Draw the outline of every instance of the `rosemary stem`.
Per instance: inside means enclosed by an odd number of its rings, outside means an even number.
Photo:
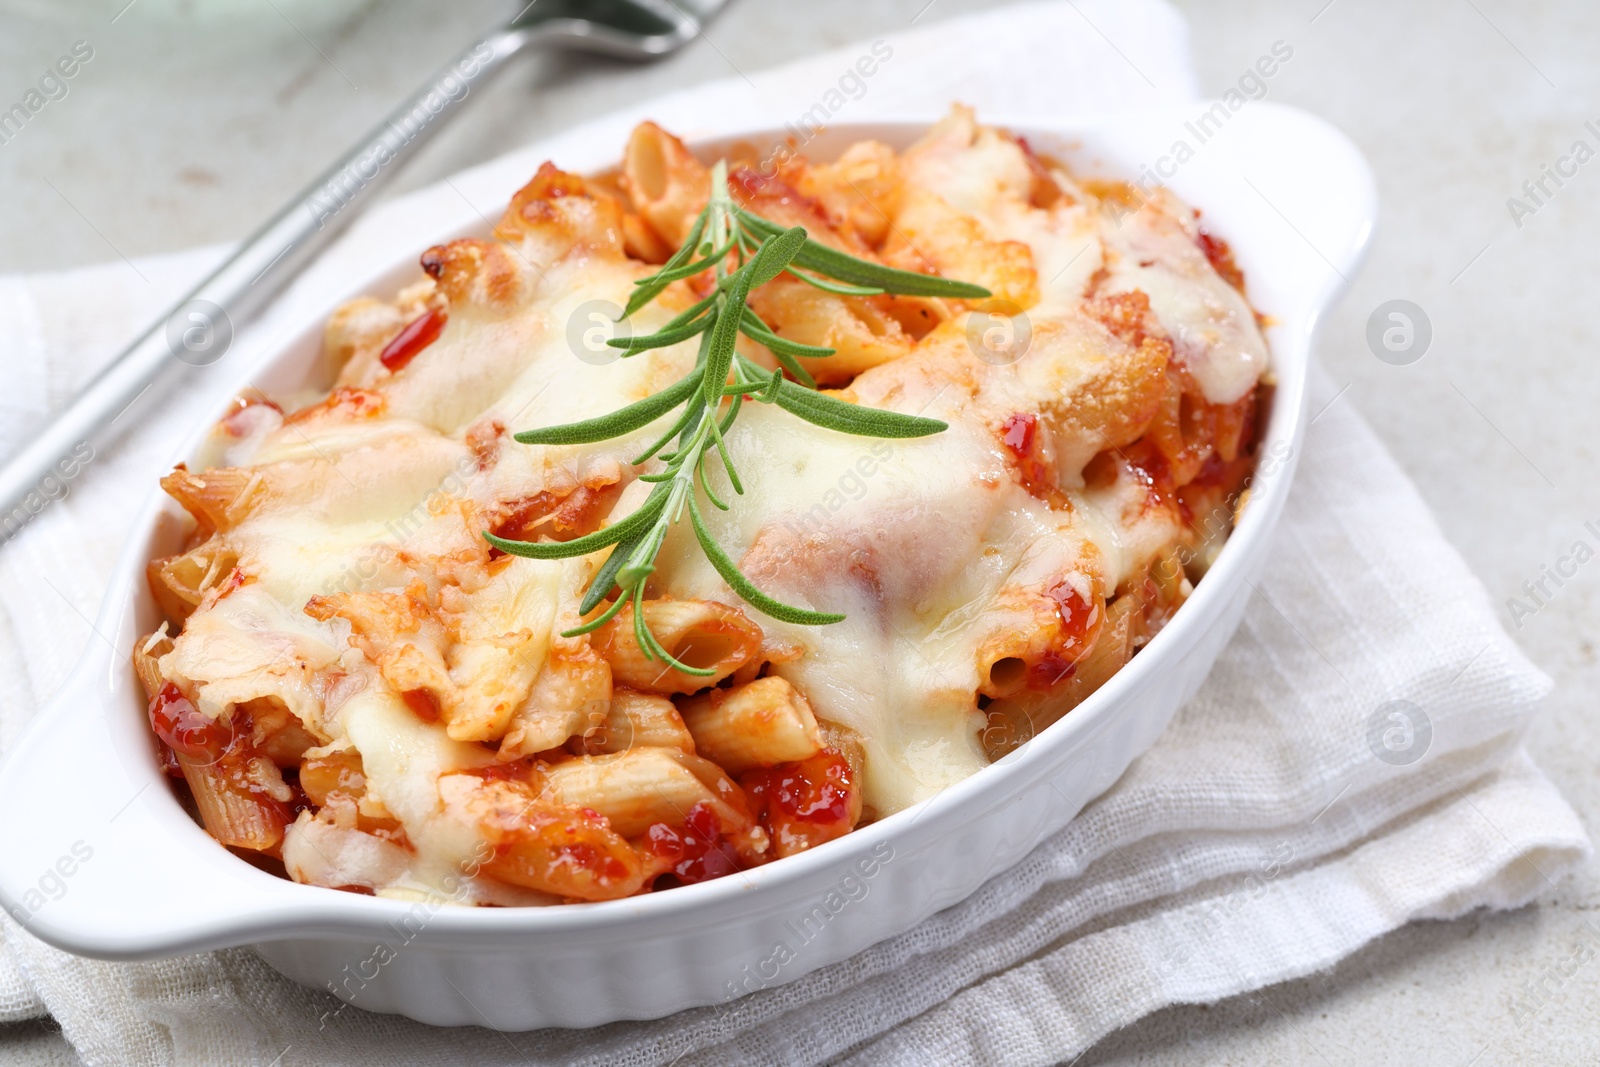
[[[631,604],[633,637],[645,655],[689,675],[710,676],[715,672],[681,663],[654,637],[644,617],[646,587],[668,534],[688,510],[697,540],[719,574],[742,599],[769,616],[792,624],[825,625],[843,620],[842,615],[799,608],[774,599],[755,586],[711,535],[696,501],[700,490],[718,510],[730,510],[706,479],[707,452],[715,446],[735,495],[745,492],[725,439],[746,400],[776,405],[797,418],[836,432],[883,438],[916,438],[947,429],[943,422],[858,406],[820,393],[800,359],[830,356],[834,350],[795,342],[764,322],[748,303],[749,295],[785,271],[807,284],[848,297],[890,292],[967,299],[989,295],[979,286],[895,269],[861,260],[810,239],[802,227],[785,227],[739,208],[730,194],[726,161],[713,165],[708,199],[682,245],[653,276],[637,280],[624,312],[624,319],[661,295],[669,286],[711,270],[708,294],[651,334],[607,342],[628,356],[701,338],[695,369],[665,390],[596,419],[517,433],[515,440],[528,445],[567,446],[625,437],[682,406],[682,414],[632,465],[656,461],[660,468],[636,476],[656,485],[640,510],[601,530],[570,542],[512,541],[484,532],[485,539],[504,552],[535,559],[563,559],[613,547],[580,603],[585,614],[593,612],[614,587],[617,599],[597,617],[563,634],[567,637],[595,631]],[[768,371],[737,350],[740,335],[766,347],[783,370]]]

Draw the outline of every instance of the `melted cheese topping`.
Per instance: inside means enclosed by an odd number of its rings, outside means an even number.
[[[858,403],[941,419],[950,429],[920,440],[886,441],[827,432],[764,404],[746,404],[726,443],[746,489],[736,497],[717,464],[706,468],[730,512],[703,507],[715,536],[760,587],[783,601],[846,614],[845,622],[814,628],[756,615],[777,673],[803,693],[820,719],[853,729],[866,751],[865,801],[881,816],[908,806],[984,767],[981,650],[1036,623],[1017,596],[1057,587],[1096,603],[1137,579],[1184,534],[1180,518],[1133,478],[1093,481],[1084,473],[1094,457],[1135,439],[1154,415],[1166,358],[1091,313],[1094,294],[1146,293],[1152,322],[1213,403],[1235,402],[1252,390],[1267,361],[1251,310],[1196,248],[1189,211],[1167,197],[1132,215],[1111,213],[1057,168],[1047,175],[1018,142],[956,113],[900,158],[900,181],[919,196],[920,254],[939,264],[950,218],[967,227],[947,255],[999,254],[1023,266],[1016,292],[1033,294],[1018,318],[1031,342],[1014,362],[979,359],[962,305],[940,305],[944,319],[898,358],[861,373],[841,395]],[[621,234],[570,196],[540,228],[524,220],[520,243],[457,242],[438,285],[401,297],[402,312],[351,317],[395,329],[431,301],[449,309],[443,334],[398,371],[384,369],[375,354],[388,337],[357,341],[340,384],[355,391],[285,420],[258,413],[218,438],[217,457],[261,475],[224,539],[246,584],[209,593],[161,664],[164,674],[194,687],[206,715],[261,696],[278,698],[325,744],[361,753],[369,795],[402,824],[415,856],[404,876],[378,888],[390,894],[443,893],[447,874],[471,860],[482,834],[441,801],[440,774],[493,764],[493,745],[452,739],[443,723],[420,720],[375,661],[375,640],[339,614],[319,620],[305,611],[315,598],[419,590],[450,609],[447,667],[460,684],[483,687],[509,662],[495,652],[513,642],[531,684],[602,558],[488,563],[480,530],[517,503],[586,486],[625,485],[605,522],[622,519],[648,490],[628,463],[677,413],[624,439],[569,448],[517,445],[509,433],[597,416],[659,391],[693,369],[695,341],[604,364],[576,355],[568,331],[599,300],[620,308],[647,266],[623,254]],[[682,524],[672,531],[660,557],[651,595],[739,603]],[[1037,421],[1036,455],[1053,484],[1046,489],[1022,476],[1008,421],[1021,414]],[[681,283],[633,318],[634,332],[649,333],[694,298]],[[1054,185],[1046,204],[1036,194],[1040,180]]]

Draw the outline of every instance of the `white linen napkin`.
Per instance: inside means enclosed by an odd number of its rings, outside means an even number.
[[[587,1031],[444,1030],[361,1011],[280,978],[247,948],[142,964],[106,964],[60,954],[0,918],[0,1022],[51,1014],[88,1063],[816,1063],[1046,1063],[1069,1060],[1107,1033],[1169,1003],[1207,1002],[1317,971],[1407,921],[1519,906],[1590,853],[1577,817],[1519,747],[1521,731],[1550,682],[1522,656],[1410,483],[1348,403],[1320,384],[1313,421],[1271,561],[1238,633],[1206,684],[1151,751],[1071,825],[966,901],[846,962],[729,1004]],[[1179,101],[1194,95],[1183,22],[1161,1],[1028,4],[895,35],[893,55],[846,118],[942,110],[952,98],[1020,118]],[[193,395],[153,415],[0,552],[0,751],[58,686],[85,644],[122,532],[209,397]],[[224,251],[219,248],[50,275],[0,277],[0,338],[9,388],[0,395],[0,449],[8,449]],[[756,76],[688,89],[386,205],[364,219],[236,343],[264,347],[325,280],[385,259],[474,198],[489,205],[574,137],[621,137],[644,114],[689,133],[710,103],[772,120],[803,114],[870,41]]]

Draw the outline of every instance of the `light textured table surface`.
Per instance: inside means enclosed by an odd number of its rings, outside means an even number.
[[[1295,52],[1270,84],[1269,98],[1318,112],[1351,134],[1377,171],[1383,215],[1369,261],[1323,330],[1322,359],[1400,459],[1497,603],[1504,604],[1582,540],[1600,548],[1600,482],[1593,475],[1600,444],[1600,334],[1592,292],[1600,239],[1600,157],[1530,199],[1523,189],[1583,141],[1600,153],[1600,64],[1600,9],[1582,2],[1518,4],[1505,0],[1180,0],[1191,22],[1203,90],[1220,94],[1279,39]],[[181,249],[241,236],[400,100],[424,71],[452,55],[510,6],[492,3],[139,0],[115,19],[128,0],[0,0],[0,106],[8,107],[76,40],[90,41],[95,56],[17,139],[0,147],[0,258],[5,270],[41,270]],[[1210,1007],[1170,1008],[1106,1040],[1080,1064],[1531,1064],[1600,1062],[1600,879],[1593,864],[1519,912],[1410,926],[1370,946],[1330,972]],[[399,178],[397,190],[416,187],[639,95],[698,80],[762,68],[869,34],[883,35],[985,6],[968,0],[738,0],[702,42],[652,68],[568,58],[532,60],[492,87]],[[1600,564],[1591,560],[1518,624],[1504,611],[1520,643],[1559,683],[1528,739],[1535,756],[1590,825],[1600,810],[1597,638]],[[1421,306],[1434,334],[1425,358],[1406,367],[1381,363],[1366,346],[1367,319],[1380,304],[1401,297]],[[74,1063],[66,1044],[43,1024],[0,1027],[0,1060],[25,1063]],[[1516,196],[1534,211],[1514,219],[1506,199]]]

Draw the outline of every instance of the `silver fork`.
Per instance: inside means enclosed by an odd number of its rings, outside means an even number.
[[[504,27],[483,38],[437,74],[246,241],[222,265],[151,326],[0,469],[0,542],[10,539],[77,470],[86,448],[109,439],[111,426],[157,383],[221,359],[231,344],[235,325],[255,314],[309,258],[324,246],[431,135],[458,112],[461,101],[532,46],[554,46],[641,60],[668,55],[692,40],[728,0],[534,0]]]

